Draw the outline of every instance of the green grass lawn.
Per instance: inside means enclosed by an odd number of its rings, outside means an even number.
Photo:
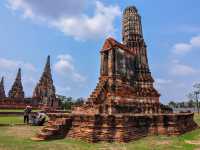
[[[24,112],[24,109],[0,109],[0,112]],[[37,112],[41,110],[39,110],[32,110],[32,112]]]
[[[23,116],[0,116],[0,124],[22,124],[23,122]]]
[[[135,141],[128,143],[105,143],[105,142],[94,144],[78,140],[68,139],[57,140],[41,142],[35,142],[29,139],[32,137],[39,131],[41,127],[25,126],[10,126],[8,127],[0,127],[0,150],[30,150],[34,149],[41,150],[196,150],[200,149],[200,129],[195,130],[191,132],[177,137],[161,136],[151,136]],[[200,124],[200,116],[195,115],[195,119],[198,124]],[[3,118],[5,119],[0,118],[6,122],[7,119]],[[20,121],[20,117],[16,121]]]

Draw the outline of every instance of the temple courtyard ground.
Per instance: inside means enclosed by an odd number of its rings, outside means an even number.
[[[29,126],[21,124],[24,119],[20,116],[3,116],[5,117],[0,116],[0,150],[30,150],[34,149],[41,150],[58,150],[56,149],[63,150],[119,150],[131,150],[135,149],[140,150],[196,150],[200,149],[200,129],[195,130],[189,133],[187,133],[181,136],[176,137],[160,136],[151,136],[135,141],[128,143],[107,143],[103,142],[94,144],[83,141],[71,139],[53,140],[54,141],[36,142],[29,139],[32,137],[42,128],[40,127]],[[200,114],[199,117],[196,113],[195,117],[195,121],[200,125]],[[7,124],[11,124],[8,127]]]

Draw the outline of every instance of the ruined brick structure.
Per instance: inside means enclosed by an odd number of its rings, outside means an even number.
[[[31,105],[34,108],[40,109],[40,108],[44,109],[43,108],[50,110],[54,110],[58,108],[59,108],[59,102],[55,94],[56,93],[51,74],[50,61],[50,56],[48,56],[47,62],[43,73],[41,78],[34,91],[33,96],[32,98],[27,97],[23,96],[25,95],[24,93],[22,84],[21,79],[21,69],[18,70],[17,76],[11,89],[8,94],[8,96],[7,98],[5,93],[4,86],[4,80],[3,77],[0,83],[0,109],[24,109],[27,105]]]
[[[38,84],[37,84],[33,93],[33,98],[36,99],[41,102],[43,106],[51,108],[58,108],[59,103],[58,102],[58,98],[57,100],[56,96],[55,85],[54,87],[52,77],[51,73],[50,60],[50,56],[48,56],[47,61],[45,66],[44,71],[40,79]]]
[[[25,109],[27,105],[33,106],[32,107],[32,108],[37,109],[38,109],[42,106],[38,105],[37,100],[30,98],[19,99],[6,97],[2,99],[0,99],[0,109]]]
[[[2,77],[0,84],[0,99],[2,99],[6,98],[5,90],[4,85],[4,77]]]
[[[44,127],[34,140],[44,140],[68,136],[68,137],[87,140],[92,142],[105,141],[113,142],[114,141],[126,142],[138,139],[145,136],[162,134],[169,135],[179,135],[192,130],[198,127],[196,123],[193,120],[193,113],[173,113],[171,109],[159,103],[159,99],[160,95],[153,85],[154,81],[149,68],[147,56],[147,48],[143,36],[141,22],[141,18],[137,10],[134,6],[126,8],[123,14],[122,35],[123,43],[118,42],[112,38],[108,38],[105,42],[101,51],[101,62],[99,82],[86,103],[79,107],[74,108],[71,114],[49,114],[52,119],[46,127]]]
[[[118,42],[112,38],[108,38],[105,42],[101,51],[101,63],[99,83],[98,83],[96,88],[90,96],[89,100],[85,106],[88,107],[86,112],[84,107],[81,108],[76,108],[73,113],[88,113],[90,112],[94,114],[104,113],[108,114],[125,113],[157,113],[166,111],[170,111],[165,109],[161,109],[159,101],[160,94],[157,91],[153,86],[154,80],[151,75],[148,63],[147,54],[147,47],[143,38],[142,27],[141,22],[141,18],[137,11],[136,7],[129,7],[125,9],[123,14],[122,33],[122,37],[123,43]],[[93,105],[93,107],[89,106]]]
[[[11,89],[8,94],[9,99],[10,98],[17,99],[24,99],[24,93],[22,84],[21,79],[21,68],[19,68],[17,74],[16,78],[13,84]]]
[[[33,99],[27,98],[24,97],[25,93],[24,95],[23,86],[21,80],[21,68],[19,68],[17,74],[16,78],[11,88],[11,90],[9,90],[8,97],[6,97],[4,86],[4,78],[2,77],[0,84],[0,109],[24,109],[27,105],[31,105],[35,108],[39,107],[38,106]]]

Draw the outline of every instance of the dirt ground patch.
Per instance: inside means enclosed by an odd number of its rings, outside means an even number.
[[[35,133],[41,129],[41,127],[36,127],[25,125],[21,126],[18,126],[8,127],[6,133],[8,135],[13,136],[13,135],[20,138],[29,138],[35,135]]]
[[[0,146],[0,150],[8,150],[10,149],[2,148]]]
[[[185,143],[195,145],[200,145],[200,140],[196,140],[192,141],[187,140],[186,142],[185,140]]]
[[[158,145],[170,145],[171,143],[171,141],[159,141],[155,143]]]

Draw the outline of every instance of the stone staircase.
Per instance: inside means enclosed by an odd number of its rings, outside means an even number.
[[[48,121],[47,125],[45,125],[39,133],[37,133],[36,137],[31,138],[32,140],[37,141],[41,141],[55,139],[64,138],[66,136],[72,125],[72,121],[71,117],[66,117],[68,118],[58,118],[52,121]]]
[[[105,78],[100,78],[98,83],[97,83],[96,87],[93,91],[88,99],[89,102],[95,102],[93,103],[97,102],[101,95],[107,83],[108,79],[107,77],[103,77]]]

